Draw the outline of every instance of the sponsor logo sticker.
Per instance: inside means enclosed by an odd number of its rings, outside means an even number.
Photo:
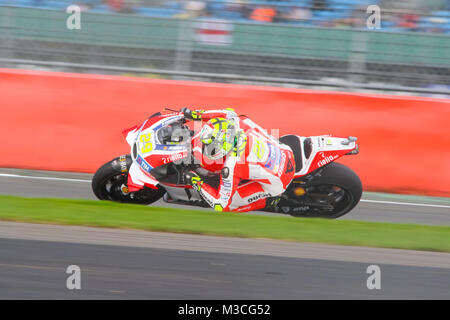
[[[251,203],[263,198],[271,197],[272,196],[271,193],[260,193],[248,199],[248,203]]]
[[[139,155],[137,159],[136,158],[136,162],[140,165],[141,168],[147,172],[150,172],[152,169],[152,167]]]
[[[322,159],[317,162],[318,167],[324,166],[325,165],[333,161],[338,158],[338,155],[335,155],[325,156],[324,152],[323,152],[318,153],[322,156]]]

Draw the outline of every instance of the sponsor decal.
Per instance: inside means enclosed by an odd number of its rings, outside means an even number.
[[[305,212],[309,210],[311,208],[308,206],[304,206],[300,207],[296,207],[292,209],[295,212]]]
[[[253,144],[252,149],[252,153],[255,154],[255,155],[258,160],[262,160],[264,156],[266,153],[266,148],[269,144],[259,138],[255,138]]]
[[[290,207],[286,206],[282,206],[281,209],[283,213],[287,213],[292,209]]]
[[[283,152],[281,156],[281,161],[280,166],[278,170],[278,174],[276,175],[281,176],[282,172],[283,169],[286,161],[286,154]],[[287,170],[286,173],[288,172]]]
[[[119,159],[119,163],[121,170],[122,173],[124,173],[128,171],[128,170],[126,162],[126,157],[125,155],[121,155]]]
[[[265,164],[265,168],[267,168],[271,170],[274,170],[277,158],[277,154],[273,145],[269,143],[267,143],[267,144],[269,148],[269,155],[267,160]]]
[[[338,158],[338,155],[335,155],[325,156],[324,152],[323,152],[318,153],[322,156],[322,159],[317,162],[318,167],[324,166],[325,165],[333,161]]]
[[[124,195],[128,195],[130,192],[127,186],[123,184],[121,186],[121,190],[123,194]]]
[[[282,169],[286,160],[286,156],[278,147],[273,145],[274,144],[266,143],[269,147],[269,155],[268,159],[265,164],[264,167],[272,171],[279,176],[283,173],[282,172],[281,167]]]
[[[223,187],[226,189],[231,190],[232,186],[231,182],[227,181],[223,181]]]
[[[174,154],[167,157],[163,157],[162,159],[164,164],[170,163],[175,161],[180,160],[186,157],[187,154],[185,153],[176,153],[178,154]]]
[[[251,208],[251,206],[249,205],[245,205],[247,206],[240,207],[235,209],[234,211],[240,212],[244,212]]]
[[[269,193],[260,193],[250,198],[248,198],[248,203],[251,203],[260,199],[269,197],[273,196]]]
[[[147,172],[150,172],[153,168],[139,155],[137,159],[136,158],[136,162],[140,165],[141,168]]]
[[[222,182],[222,186],[220,189],[221,200],[225,202],[228,202],[229,198],[231,197],[232,183],[228,181],[224,181]]]
[[[214,207],[214,205],[212,201],[207,197],[209,196],[207,196],[202,193],[200,193],[200,194],[203,199],[210,207]]]
[[[188,148],[186,146],[182,145],[167,145],[157,144],[154,150],[174,151],[184,151]]]
[[[294,194],[297,196],[303,196],[306,192],[306,190],[305,189],[301,187],[298,187],[294,189]]]
[[[292,172],[294,169],[294,167],[291,161],[289,159],[288,161],[287,168],[285,172],[286,173]]]

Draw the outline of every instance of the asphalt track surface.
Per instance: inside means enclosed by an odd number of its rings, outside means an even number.
[[[255,239],[244,239],[136,231],[0,222],[0,299],[450,299],[450,254],[402,250],[333,246]],[[89,183],[90,175],[9,170],[0,169],[0,193],[36,197],[93,198]],[[366,194],[365,199],[347,218],[362,220],[403,222],[445,225],[450,225],[450,207],[445,199],[398,204],[399,200],[387,198],[383,199]],[[82,273],[82,290],[67,290],[66,285],[66,268],[70,265],[79,265]],[[381,270],[381,290],[369,290],[366,285],[368,265],[377,264]]]
[[[295,243],[271,240],[245,239],[81,227],[55,226],[0,222],[0,299],[333,299],[450,299],[450,254],[402,250],[394,250]],[[67,290],[66,285],[67,276],[66,271],[69,265],[78,265],[81,270],[81,290]],[[367,289],[367,267],[373,264],[379,265],[381,274],[381,289]]]

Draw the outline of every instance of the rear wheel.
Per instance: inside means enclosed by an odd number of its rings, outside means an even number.
[[[160,199],[164,195],[165,191],[163,188],[153,189],[145,187],[141,190],[134,192],[129,192],[127,186],[128,174],[128,170],[132,162],[131,158],[128,154],[127,156],[118,157],[105,164],[97,170],[92,180],[92,189],[97,198],[101,200],[108,200],[123,203],[130,203],[148,205]]]
[[[337,218],[342,216],[352,210],[358,203],[362,194],[362,184],[355,172],[346,166],[338,163],[330,163],[330,164],[310,174],[313,178],[308,181],[294,180],[283,195],[281,200],[278,205],[281,212],[289,214],[293,216],[304,217]]]

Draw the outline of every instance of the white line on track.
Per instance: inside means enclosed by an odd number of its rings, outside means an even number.
[[[371,200],[362,199],[359,201],[364,202],[374,203],[391,204],[402,205],[421,206],[433,207],[444,208],[449,208],[450,210],[450,205],[445,205],[427,204],[418,203],[400,202],[387,201]]]
[[[0,173],[0,177],[20,178],[30,179],[47,180],[61,181],[78,182],[86,182],[90,183],[92,181],[90,180],[75,179],[67,178],[47,177],[35,176],[28,176],[12,174],[8,174]]]
[[[19,178],[29,179],[48,180],[59,181],[80,182],[84,182],[89,183],[92,181],[90,180],[77,179],[67,178],[47,177],[37,176],[27,176],[14,174],[10,174],[0,173],[0,177]],[[389,204],[401,205],[422,206],[429,207],[446,208],[450,209],[450,205],[446,205],[426,204],[420,203],[400,202],[388,201],[372,200],[362,199],[359,201],[364,202],[372,203]]]

